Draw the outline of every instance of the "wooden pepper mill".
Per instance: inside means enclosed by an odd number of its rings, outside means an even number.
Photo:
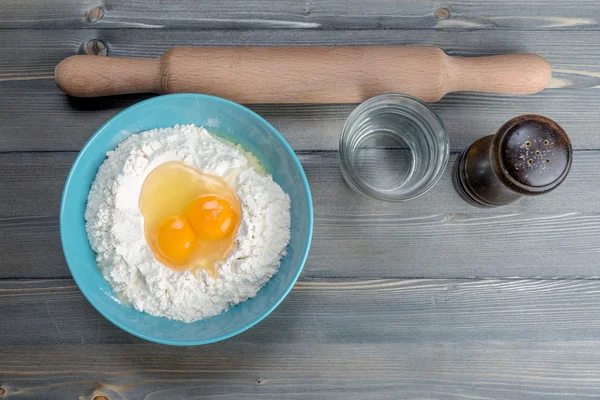
[[[572,161],[572,149],[570,140],[564,130],[556,123],[550,119],[539,115],[523,115],[510,120],[499,129],[496,134],[484,137],[476,141],[456,159],[453,171],[453,182],[456,189],[463,199],[473,205],[481,207],[494,207],[512,203],[524,195],[538,195],[546,193],[558,187],[564,180],[569,172]]]

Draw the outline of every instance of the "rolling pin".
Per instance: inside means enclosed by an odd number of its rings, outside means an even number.
[[[158,93],[196,92],[223,97],[241,103],[358,103],[379,94],[392,92],[408,94],[426,101],[436,101],[452,91],[472,91],[508,94],[531,94],[543,90],[551,80],[551,68],[543,58],[533,54],[513,54],[468,58],[450,57],[437,47],[411,47],[338,46],[334,47],[203,47],[170,49],[157,59],[121,58],[87,55],[76,55],[67,58],[57,65],[54,79],[61,90],[72,96],[89,97],[149,92]]]

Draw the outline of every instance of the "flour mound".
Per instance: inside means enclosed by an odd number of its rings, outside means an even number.
[[[171,128],[152,130],[132,135],[115,149],[107,154],[107,158],[100,168],[89,194],[85,218],[87,234],[92,248],[97,253],[97,263],[104,276],[119,296],[139,310],[157,316],[190,322],[216,315],[232,306],[255,296],[260,289],[277,271],[290,238],[290,198],[271,177],[259,174],[239,150],[215,138],[202,128],[191,125],[177,125]],[[138,205],[141,188],[146,177],[154,168],[168,161],[181,161],[206,173],[222,176],[232,169],[242,169],[237,178],[234,189],[239,199],[242,210],[241,222],[235,242],[235,248],[224,263],[218,268],[218,279],[213,279],[204,270],[195,274],[174,271],[155,260],[145,240],[143,221]]]

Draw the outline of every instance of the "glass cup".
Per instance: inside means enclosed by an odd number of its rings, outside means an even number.
[[[350,115],[344,125],[340,141],[340,152],[341,170],[345,180],[353,189],[378,199],[389,201],[403,201],[417,197],[429,190],[442,176],[449,158],[449,145],[442,121],[425,103],[411,96],[399,94],[384,94],[370,99],[359,105]]]

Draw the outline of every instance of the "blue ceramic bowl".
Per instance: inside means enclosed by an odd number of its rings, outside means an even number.
[[[123,111],[111,119],[94,134],[79,153],[67,178],[62,198],[60,214],[60,231],[64,254],[74,280],[90,303],[107,319],[124,330],[141,338],[159,343],[174,345],[197,345],[211,343],[231,337],[253,326],[267,316],[284,298],[297,280],[307,257],[311,241],[313,222],[312,202],[308,183],[300,163],[290,146],[278,132],[262,118],[245,107],[217,97],[195,94],[178,94],[156,97],[139,103]],[[106,153],[130,135],[150,129],[171,127],[177,124],[193,124],[201,126],[242,146],[256,155],[276,181],[291,198],[291,238],[286,256],[282,260],[280,270],[259,292],[256,297],[240,304],[217,316],[193,323],[185,323],[149,315],[119,302],[111,287],[103,277],[95,261],[95,255],[86,237],[84,216],[88,193],[99,167],[105,159]]]

